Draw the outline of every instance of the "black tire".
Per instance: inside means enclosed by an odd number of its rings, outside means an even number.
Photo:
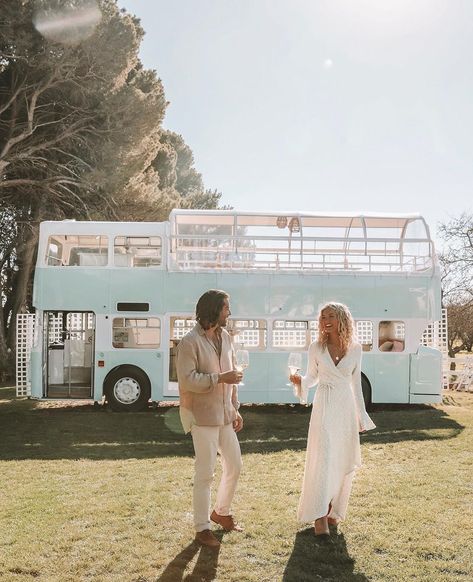
[[[370,382],[363,373],[361,377],[362,383],[362,389],[366,410],[369,411],[372,409],[372,403],[371,396],[372,392]]]
[[[147,406],[150,396],[150,383],[146,374],[141,370],[133,366],[124,365],[112,370],[105,380],[104,385],[104,392],[109,404],[114,411],[127,412],[135,412],[143,409]]]

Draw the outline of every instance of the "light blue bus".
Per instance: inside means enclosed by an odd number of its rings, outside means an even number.
[[[35,331],[29,366],[31,397],[39,399],[63,399],[86,398],[98,402],[106,400],[116,410],[138,410],[152,403],[178,399],[175,369],[175,349],[183,335],[194,325],[193,312],[197,298],[208,288],[222,288],[231,295],[232,318],[230,329],[236,344],[250,351],[250,365],[239,393],[242,403],[292,403],[297,402],[288,383],[288,352],[301,351],[303,355],[317,334],[317,307],[328,299],[348,304],[356,321],[358,337],[363,346],[363,390],[367,403],[433,403],[441,401],[441,352],[421,344],[422,335],[428,324],[441,318],[439,267],[427,224],[420,215],[330,214],[310,213],[173,210],[167,222],[95,222],[54,221],[41,223],[38,255],[34,283]]]

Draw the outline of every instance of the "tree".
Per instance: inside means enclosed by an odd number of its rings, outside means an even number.
[[[449,357],[454,357],[457,353],[465,351],[471,352],[473,347],[473,304],[463,304],[450,304],[447,309],[448,315],[448,347]]]
[[[446,247],[440,256],[440,260],[443,273],[443,295],[446,303],[463,303],[468,304],[473,302],[473,214],[463,213],[459,217],[440,225],[439,234],[446,243]]]
[[[463,213],[459,217],[441,225],[439,232],[446,243],[446,247],[440,257],[442,272],[442,281],[443,301],[447,308],[448,318],[448,347],[450,357],[455,357],[456,353],[463,351],[471,351],[473,346],[473,214]]]
[[[194,169],[192,153],[181,137],[163,130],[161,126],[167,104],[162,84],[155,72],[143,69],[138,57],[139,46],[144,33],[138,20],[117,7],[115,0],[100,0],[99,21],[83,37],[74,25],[64,34],[64,19],[73,21],[74,11],[88,9],[83,0],[3,0],[0,45],[0,223],[2,230],[0,241],[0,291],[2,310],[0,321],[0,364],[5,361],[6,350],[15,346],[16,314],[29,307],[39,222],[46,219],[159,220],[166,218],[173,207],[192,205],[217,206],[220,194],[204,190],[201,177]],[[44,23],[55,18],[62,17],[62,29],[51,27],[57,33],[47,37],[39,32],[49,28]],[[66,43],[69,31],[73,41]]]

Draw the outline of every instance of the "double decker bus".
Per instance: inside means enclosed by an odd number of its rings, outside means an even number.
[[[428,325],[441,318],[440,275],[434,247],[426,222],[420,215],[394,215],[337,213],[247,212],[228,210],[173,210],[166,222],[102,222],[50,221],[41,223],[33,296],[35,311],[34,337],[28,364],[28,396],[39,399],[90,399],[97,402],[105,400],[116,410],[138,410],[154,402],[178,399],[175,361],[177,344],[194,324],[194,305],[201,294],[211,288],[221,288],[230,294],[232,313],[230,328],[235,344],[250,351],[250,362],[240,394],[242,403],[292,403],[297,402],[288,383],[288,352],[301,351],[305,359],[308,346],[317,336],[317,308],[327,300],[347,303],[356,321],[357,337],[363,347],[362,379],[365,401],[369,403],[432,403],[441,401],[441,352],[422,344],[421,338]]]

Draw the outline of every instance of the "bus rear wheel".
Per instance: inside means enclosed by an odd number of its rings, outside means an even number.
[[[104,384],[104,390],[109,404],[114,411],[128,411],[132,412],[141,410],[145,408],[150,398],[150,385],[149,380],[144,372],[132,366],[121,366],[110,373],[107,377]]]
[[[361,377],[362,383],[362,391],[365,404],[366,411],[370,411],[372,407],[371,386],[369,381],[363,373]]]

